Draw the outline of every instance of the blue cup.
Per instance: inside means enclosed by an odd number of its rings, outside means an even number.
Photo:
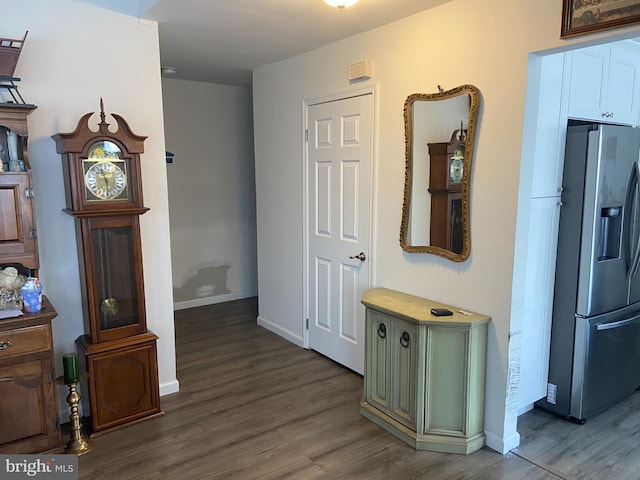
[[[42,299],[41,295],[42,289],[40,285],[34,286],[23,286],[21,290],[25,312],[34,313],[39,312],[42,307]]]

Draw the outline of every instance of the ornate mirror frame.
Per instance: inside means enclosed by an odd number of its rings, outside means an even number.
[[[404,106],[405,138],[405,179],[404,198],[400,236],[401,247],[408,253],[428,253],[437,255],[456,262],[462,262],[469,257],[471,248],[470,227],[470,181],[474,148],[474,143],[480,104],[480,93],[477,87],[467,84],[445,91],[440,89],[439,93],[425,94],[412,94],[407,97]],[[468,95],[470,103],[469,108],[468,124],[466,129],[465,150],[463,161],[463,175],[461,185],[462,231],[462,250],[458,253],[441,247],[429,245],[413,245],[408,240],[410,227],[414,164],[413,140],[414,136],[413,127],[414,123],[413,114],[414,103],[423,101],[433,102],[455,98],[462,95]],[[438,118],[434,118],[432,122],[437,122]]]

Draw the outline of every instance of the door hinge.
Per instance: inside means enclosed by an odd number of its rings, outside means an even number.
[[[306,330],[309,330],[309,320],[310,319],[306,318]]]
[[[60,426],[59,419],[55,418],[53,422],[53,427],[54,431],[58,431],[60,430]]]
[[[309,140],[309,130],[307,129],[305,129],[305,141],[308,142]]]
[[[51,382],[55,382],[56,377],[55,376],[55,369],[52,368],[50,371],[50,376]]]
[[[35,229],[33,229],[29,231],[29,239],[35,240],[36,238],[37,240],[37,230]]]
[[[34,190],[30,188],[25,190],[25,197],[28,198],[33,198],[34,196]]]

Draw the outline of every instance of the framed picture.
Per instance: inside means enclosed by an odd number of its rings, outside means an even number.
[[[640,0],[563,0],[561,38],[584,34],[634,24],[640,23]]]

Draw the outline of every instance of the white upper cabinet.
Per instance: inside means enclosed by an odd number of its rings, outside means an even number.
[[[597,46],[566,53],[565,72],[569,79],[569,118],[628,125],[637,125],[639,121],[640,75],[640,49],[630,41],[612,46]]]
[[[532,198],[560,196],[562,191],[562,178],[567,120],[567,110],[568,96],[567,89],[562,89],[564,62],[564,54],[561,53],[542,57],[539,64],[539,97],[537,105],[535,124],[536,134],[530,147],[535,159],[532,174]]]

